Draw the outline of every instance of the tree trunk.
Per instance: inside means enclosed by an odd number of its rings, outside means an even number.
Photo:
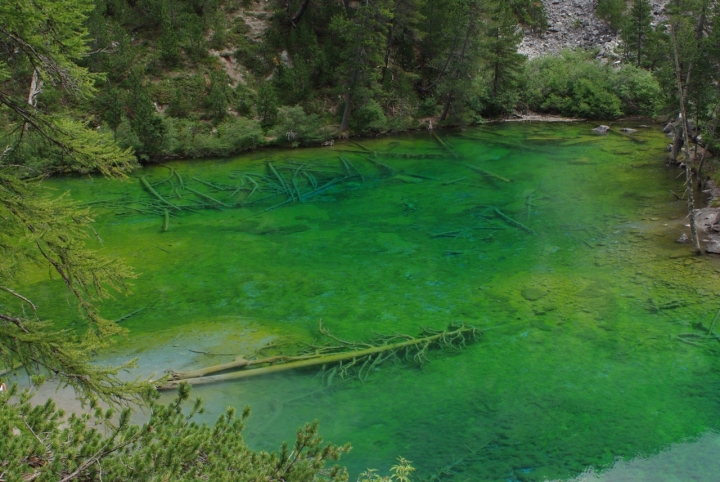
[[[447,96],[447,98],[446,103],[440,118],[440,121],[444,121],[446,119],[450,109],[452,99],[453,91],[450,91]]]
[[[685,164],[686,184],[688,204],[688,214],[690,221],[692,241],[697,254],[702,254],[698,238],[695,220],[694,205],[694,187],[692,179],[689,136],[687,115],[685,105],[685,95],[682,83],[678,53],[675,26],[670,24],[671,39],[673,44],[676,78],[682,118],[684,138],[687,154]],[[688,73],[687,82],[691,79]]]
[[[368,348],[336,353],[329,353],[318,356],[287,357],[287,363],[281,363],[254,369],[242,370],[225,374],[179,379],[168,381],[165,385],[156,387],[160,390],[176,389],[182,383],[187,383],[191,385],[198,385],[246,378],[302,368],[336,363],[349,360],[373,357],[373,355],[399,351],[405,348],[419,347],[418,349],[422,351],[433,343],[441,343],[446,346],[457,346],[465,333],[475,340],[483,332],[467,326],[462,326],[454,330],[443,332],[420,338],[414,338],[396,343],[377,346],[372,346]],[[274,359],[265,359],[262,363],[272,363]],[[227,369],[221,366],[211,367],[215,372],[218,368]],[[239,368],[246,366],[241,364]]]
[[[671,158],[673,162],[677,162],[678,155],[683,144],[683,139],[682,132],[683,126],[681,126],[676,130],[672,146],[671,154]]]
[[[499,77],[499,61],[496,61],[494,67],[493,91],[493,97],[497,96]]]
[[[381,79],[381,83],[385,84],[384,83],[387,72],[389,68],[390,54],[393,32],[394,23],[391,19],[388,31],[384,60],[384,65],[382,70]]]
[[[342,132],[348,131],[348,126],[350,110],[350,106],[352,101],[352,94],[348,92],[345,96],[345,104],[344,111],[341,123],[340,130]]]
[[[295,27],[297,23],[302,17],[306,10],[310,2],[310,0],[304,0],[296,12],[290,20],[291,23],[293,27]]]
[[[37,96],[42,92],[43,82],[42,78],[40,77],[39,72],[36,67],[33,71],[28,95],[27,100],[27,104],[34,108],[37,104]],[[28,122],[23,122],[22,133],[26,133],[29,126]]]

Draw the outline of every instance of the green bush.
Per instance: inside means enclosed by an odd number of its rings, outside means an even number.
[[[551,113],[593,119],[611,119],[626,115],[652,115],[661,94],[659,86],[651,74],[635,67],[628,66],[616,69],[593,58],[592,53],[564,51],[561,56],[548,56],[536,59],[527,64],[525,74],[526,89],[524,89],[522,101],[533,111]]]
[[[276,125],[271,134],[277,137],[280,144],[286,141],[294,145],[306,145],[316,143],[324,140],[329,136],[321,130],[322,126],[322,119],[316,114],[307,115],[301,106],[297,106],[289,107],[285,106],[278,109]]]
[[[350,118],[350,128],[356,132],[365,132],[370,131],[379,132],[387,130],[387,119],[380,105],[374,100],[370,99],[354,111]]]
[[[170,146],[166,155],[182,157],[221,157],[252,148],[262,143],[264,139],[262,130],[256,121],[244,118],[229,117],[214,128],[208,124],[197,121],[168,118],[167,123],[170,141]]]
[[[439,114],[440,110],[440,106],[438,105],[438,101],[436,97],[432,96],[428,96],[419,103],[418,110],[418,115],[421,117],[426,117],[435,116]]]
[[[619,96],[623,103],[623,110],[626,115],[654,115],[659,107],[662,99],[662,90],[656,78],[649,72],[631,65],[624,67],[617,72],[617,81],[616,86]]]

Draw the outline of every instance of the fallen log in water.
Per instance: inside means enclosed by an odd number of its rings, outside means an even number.
[[[503,213],[497,208],[493,207],[495,214],[504,220],[509,224],[517,228],[527,232],[534,235],[538,233],[533,230],[519,222],[511,218]]]
[[[487,177],[497,179],[506,183],[510,183],[513,181],[509,179],[496,174],[486,170],[473,166],[469,164],[465,164],[465,166]]]
[[[340,344],[335,346],[316,347],[314,353],[295,356],[278,356],[257,360],[249,360],[239,357],[233,362],[184,373],[170,371],[172,379],[157,389],[162,390],[174,389],[182,383],[196,385],[248,378],[307,367],[335,365],[332,369],[342,378],[349,376],[356,376],[364,381],[377,365],[390,359],[398,359],[413,360],[420,364],[427,362],[426,351],[433,346],[444,348],[462,348],[467,341],[475,341],[483,332],[467,325],[451,326],[445,331],[424,330],[423,335],[417,338],[406,335],[395,335],[381,338],[373,344],[345,342],[329,334],[321,325],[320,332]],[[194,376],[200,374],[214,373],[240,367],[241,370],[218,375]],[[269,365],[257,368],[249,368],[257,365]]]
[[[175,209],[180,210],[181,208],[173,204],[168,201],[157,192],[150,184],[145,176],[141,176],[140,180],[143,186],[155,197],[164,204],[169,206]]]

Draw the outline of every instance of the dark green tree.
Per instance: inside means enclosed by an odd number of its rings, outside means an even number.
[[[130,87],[129,105],[131,125],[133,130],[142,144],[142,148],[138,155],[148,157],[156,154],[162,151],[165,140],[166,129],[163,120],[158,114],[154,104],[149,95],[147,87],[143,81],[141,75],[138,71],[134,71],[129,81]]]
[[[509,105],[500,98],[507,92],[515,91],[526,57],[516,52],[523,37],[522,33],[512,12],[499,3],[492,11],[487,23],[482,44],[484,63],[490,74],[491,84],[490,90],[491,94],[490,102],[492,113],[498,113],[508,109]]]
[[[387,23],[391,15],[388,6],[390,0],[377,0],[373,2],[363,2],[355,10],[348,5],[346,15],[336,15],[332,20],[330,29],[339,45],[339,66],[337,70],[338,79],[344,99],[343,112],[340,128],[341,133],[348,130],[352,105],[356,102],[361,105],[372,97],[373,93],[379,89],[379,72],[377,66],[382,65]]]
[[[227,75],[223,72],[215,71],[211,75],[211,81],[207,98],[207,104],[209,112],[215,123],[220,122],[227,115],[228,103],[227,93],[228,85]]]
[[[278,100],[275,90],[272,84],[268,82],[261,84],[261,85],[257,93],[257,114],[261,120],[261,124],[266,127],[274,124],[277,116]]]
[[[421,29],[421,25],[424,19],[422,12],[427,0],[393,0],[390,5],[390,18],[388,22],[382,73],[381,74],[381,81],[384,85],[392,66],[404,71],[412,69],[412,65],[415,57],[414,47],[426,35]]]
[[[634,0],[633,4],[626,16],[624,20],[621,32],[621,37],[623,41],[625,56],[627,60],[633,59],[638,67],[643,66],[643,60],[648,39],[652,33],[652,6],[649,0]]]
[[[181,51],[180,42],[174,25],[172,20],[171,7],[168,2],[163,2],[162,7],[161,20],[160,24],[161,30],[161,35],[159,45],[161,53],[161,57],[168,65],[173,66],[177,64],[181,57]]]
[[[456,28],[451,49],[445,53],[445,62],[439,77],[437,91],[445,103],[440,117],[441,122],[447,119],[453,104],[457,99],[463,105],[472,89],[473,79],[478,75],[482,58],[482,38],[481,31],[483,10],[486,3],[482,0],[464,0],[456,2],[451,18],[456,26],[461,24],[462,28]]]
[[[605,20],[612,30],[616,32],[620,31],[623,25],[624,13],[627,7],[626,0],[598,0],[596,12],[597,16],[602,19]]]

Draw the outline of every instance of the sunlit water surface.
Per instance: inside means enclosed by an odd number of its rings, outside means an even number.
[[[353,452],[342,460],[354,474],[369,466],[386,470],[399,455],[412,460],[420,476],[451,480],[716,480],[720,448],[714,431],[720,424],[720,354],[715,343],[683,344],[677,334],[702,334],[719,307],[718,263],[693,257],[688,246],[674,243],[683,230],[685,203],[669,195],[683,190],[677,171],[664,165],[666,139],[656,130],[642,129],[631,138],[618,132],[596,137],[587,124],[501,124],[439,134],[453,154],[428,133],[337,144],[333,148],[263,151],[230,159],[168,163],[180,174],[154,187],[169,202],[197,207],[196,211],[171,212],[168,231],[163,233],[163,207],[140,183],[141,174],[154,184],[170,176],[168,166],[147,167],[124,183],[89,177],[50,181],[51,186],[92,207],[106,254],[120,257],[140,274],[128,296],[106,302],[103,313],[112,320],[142,310],[121,322],[130,332],[110,359],[114,362],[137,356],[145,373],[223,363],[274,340],[288,344],[264,350],[261,356],[294,349],[317,336],[318,320],[340,338],[367,341],[376,332],[418,334],[422,327],[440,329],[458,321],[488,330],[482,340],[459,352],[433,352],[423,369],[410,365],[382,365],[364,383],[355,379],[326,385],[314,370],[199,387],[192,392],[206,400],[205,420],[212,421],[228,406],[250,405],[254,412],[244,435],[252,447],[271,450],[294,438],[298,426],[318,418],[325,440],[353,444]],[[285,200],[283,194],[252,205],[270,193],[257,191],[245,206],[203,210],[199,203],[241,204],[253,186],[246,173],[269,184],[275,177],[267,162],[289,180],[298,166],[318,177],[349,177],[355,168],[363,175],[334,184],[305,199],[260,212]],[[75,312],[60,283],[43,272],[28,274],[27,281],[43,312],[56,320],[73,319]],[[310,177],[301,172],[296,177],[301,194],[314,191]]]

